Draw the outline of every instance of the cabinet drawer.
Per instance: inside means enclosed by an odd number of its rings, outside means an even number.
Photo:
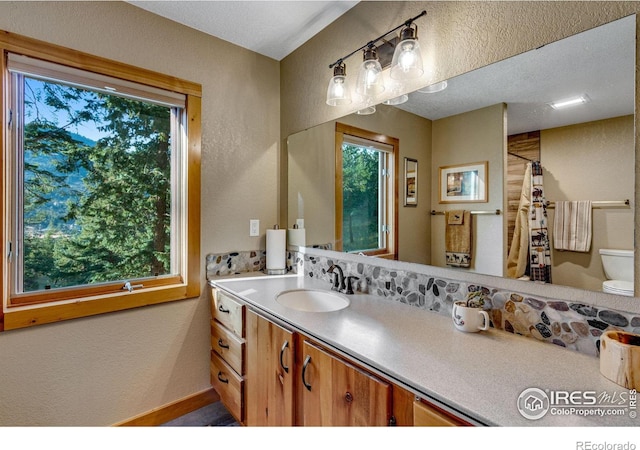
[[[212,303],[211,308],[212,314],[212,318],[216,320],[235,333],[239,338],[244,338],[244,306],[227,294],[217,289],[212,289]]]
[[[211,362],[210,366],[211,372],[211,384],[220,396],[222,402],[233,416],[240,422],[244,421],[243,412],[243,401],[244,397],[243,392],[244,384],[244,380],[214,352],[211,352]]]
[[[244,353],[245,343],[244,339],[240,339],[236,335],[216,321],[211,321],[211,346],[214,351],[241,376],[244,375]]]

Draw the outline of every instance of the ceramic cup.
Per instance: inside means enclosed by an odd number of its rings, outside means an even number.
[[[488,313],[478,307],[468,307],[464,301],[459,301],[454,303],[452,311],[452,316],[455,327],[460,331],[469,332],[477,332],[481,330],[488,330],[490,322]]]

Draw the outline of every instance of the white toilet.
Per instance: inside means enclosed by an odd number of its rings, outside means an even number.
[[[603,282],[603,292],[620,295],[629,296],[634,296],[634,254],[633,250],[601,249],[599,251],[607,280]]]

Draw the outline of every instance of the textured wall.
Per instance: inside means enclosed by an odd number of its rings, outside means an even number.
[[[616,118],[541,131],[541,159],[544,169],[545,196],[548,201],[567,200],[599,200],[604,201],[634,199],[634,119],[632,115]],[[591,252],[585,253],[552,251],[554,283],[594,290],[601,290],[605,277],[598,248],[633,249],[633,209],[614,208],[610,209],[592,209],[593,230]],[[548,209],[549,225],[552,232],[555,209]]]
[[[0,425],[111,425],[170,402],[209,388],[209,306],[204,286],[205,254],[264,247],[263,238],[248,238],[248,218],[260,218],[262,227],[276,222],[279,121],[279,68],[277,62],[166,20],[123,2],[0,2],[0,29],[16,33],[200,83],[203,87],[202,118],[202,242],[201,247],[203,292],[201,298],[4,333],[0,334]]]
[[[435,81],[440,81],[501,60],[639,11],[640,3],[604,1],[566,2],[559,1],[471,2],[454,1],[422,2],[403,1],[393,2],[362,1],[308,42],[281,62],[281,97],[282,119],[281,127],[283,140],[290,134],[351,113],[359,109],[357,104],[331,108],[325,104],[326,88],[332,73],[327,65],[426,9],[427,15],[417,21],[424,62],[430,67],[421,79],[405,86],[407,93]],[[281,166],[281,215],[286,218],[286,165]],[[347,60],[347,75],[354,82],[361,56],[355,55]]]
[[[489,107],[433,121],[433,152],[431,172],[432,193],[431,200],[432,208],[442,211],[460,209],[491,211],[498,209],[503,210],[504,199],[503,188],[504,156],[503,152],[505,135],[505,104],[498,104]],[[487,184],[487,203],[439,204],[439,167],[479,162],[487,161],[488,167],[485,180]],[[469,269],[461,269],[461,273],[469,271],[499,276],[503,275],[504,256],[503,215],[473,215],[472,264]],[[431,233],[432,265],[446,268],[445,251],[445,216],[432,216]]]

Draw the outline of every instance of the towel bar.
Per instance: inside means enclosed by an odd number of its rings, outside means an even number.
[[[630,206],[630,199],[626,199],[621,201],[592,201],[592,208],[612,208]],[[547,201],[546,208],[555,208],[555,202]]]
[[[500,209],[495,209],[497,210],[487,211],[470,211],[470,214],[475,215],[498,215],[502,214]],[[440,211],[432,210],[430,214],[433,215],[445,215],[445,211]]]

